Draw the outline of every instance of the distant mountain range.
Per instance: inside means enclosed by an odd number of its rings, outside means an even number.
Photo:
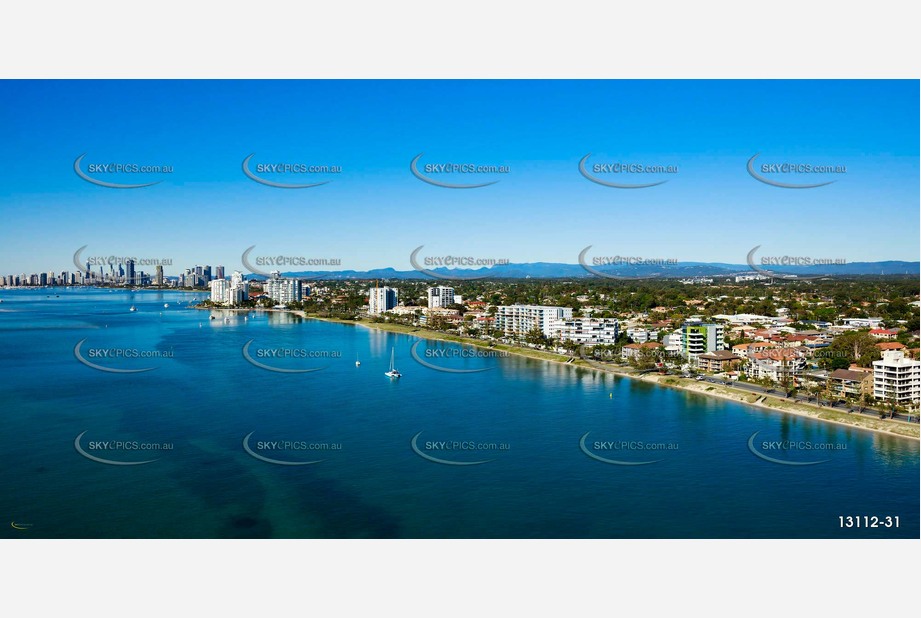
[[[597,277],[578,264],[538,262],[530,263],[496,265],[490,268],[462,269],[432,268],[431,272],[459,279],[467,278],[514,279],[534,278],[541,279],[576,279]],[[691,262],[681,262],[670,265],[633,265],[591,266],[597,272],[624,277],[664,278],[719,277],[756,273],[746,264]],[[857,275],[921,275],[921,262],[884,261],[880,262],[857,262],[835,265],[797,266],[776,267],[762,266],[762,270],[771,270],[779,275],[785,274],[802,276],[827,275],[834,276]],[[418,280],[437,280],[436,278],[416,270],[397,270],[392,267],[362,271],[349,270],[337,271],[310,271],[284,272],[284,276],[332,280],[365,279]],[[263,279],[258,275],[247,275],[253,279]]]

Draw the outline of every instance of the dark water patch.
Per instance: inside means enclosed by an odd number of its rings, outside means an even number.
[[[267,519],[252,515],[233,515],[226,524],[220,529],[219,538],[239,539],[252,538],[273,538],[273,527]]]
[[[297,507],[319,522],[321,530],[320,538],[401,538],[401,528],[398,519],[389,512],[362,499],[360,495],[343,488],[340,483],[316,477],[313,473],[303,470],[287,470],[281,471],[286,477],[286,482],[294,485]]]

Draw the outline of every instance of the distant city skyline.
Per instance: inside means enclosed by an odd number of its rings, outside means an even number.
[[[338,271],[274,269],[267,273],[255,273],[244,268],[227,270],[223,265],[200,264],[181,268],[174,274],[163,270],[161,265],[152,266],[153,271],[133,267],[127,262],[92,266],[88,272],[84,269],[44,269],[14,273],[0,273],[0,286],[28,285],[98,285],[159,286],[174,280],[179,287],[207,287],[210,281],[267,279],[281,277],[336,280],[341,278],[371,280],[391,278],[395,280],[452,281],[523,278],[548,279],[556,278],[598,280],[619,272],[608,267],[587,268],[582,264],[531,263],[499,265],[494,275],[470,268],[447,269],[443,267],[434,268],[431,273],[414,269],[402,270],[389,267],[357,271]],[[729,277],[737,282],[764,280],[789,276],[805,281],[831,276],[892,275],[917,275],[921,265],[921,261],[883,261],[837,264],[830,266],[802,266],[776,267],[776,271],[753,269],[747,264],[704,263],[696,262],[670,264],[647,272],[640,267],[624,266],[627,277],[614,276],[610,279],[645,280],[679,279],[682,283],[712,283],[715,277]],[[452,287],[436,288],[453,291]],[[452,272],[457,273],[457,278],[451,278]]]
[[[72,270],[73,254],[85,244],[87,255],[171,259],[166,275],[174,277],[193,264],[224,265],[228,272],[245,269],[240,254],[255,244],[255,254],[341,260],[336,267],[280,268],[284,271],[410,269],[409,253],[422,244],[429,255],[489,257],[517,263],[576,263],[578,252],[590,244],[598,254],[741,264],[750,248],[760,244],[767,255],[804,255],[860,261],[919,260],[918,81],[683,81],[100,81],[0,82],[0,122],[7,147],[0,153],[0,200],[3,216],[0,274]],[[789,162],[846,166],[847,174],[816,176],[835,183],[807,190],[777,188],[753,179],[745,165],[760,152],[759,165]],[[677,166],[678,173],[650,174],[648,180],[668,182],[642,190],[600,186],[579,173],[579,162],[591,152],[590,163]],[[159,175],[95,173],[90,176],[117,183],[162,181],[140,189],[112,189],[93,185],[74,173],[75,160],[86,152],[80,169],[108,162],[169,165],[173,173]],[[423,182],[410,171],[410,162],[422,153],[419,166],[455,163],[509,167],[507,173],[429,175],[445,183],[499,182],[478,189],[448,189]],[[341,167],[339,174],[278,174],[258,169],[276,163],[301,163]],[[282,183],[331,182],[311,189],[279,189],[247,178],[241,163],[251,155],[249,170]],[[631,183],[646,182],[645,174],[608,174],[605,179]],[[771,176],[790,183],[808,182],[810,174]],[[153,275],[154,266],[137,268]]]

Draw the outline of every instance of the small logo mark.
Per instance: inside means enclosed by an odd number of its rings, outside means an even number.
[[[460,462],[436,458],[425,453],[418,447],[417,441],[423,432],[421,431],[411,439],[411,448],[416,454],[425,459],[439,464],[457,466],[467,466],[480,465],[494,461],[493,459],[467,462]]]
[[[479,184],[456,184],[440,182],[427,177],[420,172],[417,167],[417,163],[425,153],[420,153],[411,161],[410,168],[413,175],[424,182],[439,187],[454,189],[468,189],[484,187],[498,183],[498,180]]]
[[[250,446],[249,443],[250,437],[256,432],[251,432],[245,436],[242,443],[245,451],[251,456],[259,460],[269,463],[277,465],[295,466],[308,465],[320,463],[327,460],[303,461],[298,461],[298,462],[279,460],[265,457],[256,453]]]
[[[580,438],[579,446],[583,453],[594,459],[608,464],[626,466],[635,466],[646,465],[656,463],[661,460],[634,462],[623,461],[605,458],[591,452],[586,445],[586,439],[591,432],[587,432]]]
[[[259,368],[277,373],[298,374],[313,372],[325,369],[326,367],[303,369],[293,369],[274,367],[260,362],[254,359],[249,353],[249,349],[254,339],[251,339],[245,343],[242,349],[242,354],[245,360],[251,364]]]
[[[757,153],[750,158],[747,164],[747,172],[755,179],[766,184],[777,187],[791,189],[805,189],[821,187],[832,184],[837,181],[833,180],[814,184],[797,184],[785,183],[768,179],[756,173],[754,167],[754,161],[761,153]]]
[[[256,153],[252,153],[243,160],[242,165],[242,171],[247,177],[256,182],[270,187],[286,189],[300,189],[316,187],[330,183],[332,181],[324,181],[316,183],[306,184],[292,184],[280,183],[261,178],[252,172],[249,168],[249,162]]]
[[[121,369],[105,367],[91,362],[83,356],[81,348],[86,339],[86,337],[77,343],[74,348],[74,356],[79,362],[93,369],[109,373],[125,374],[129,374],[145,372],[157,369],[157,367],[153,367],[138,369]]]
[[[777,273],[767,269],[757,266],[754,261],[754,254],[762,245],[757,245],[747,255],[746,261],[750,268],[759,273],[772,278],[788,278],[802,281],[826,278],[828,275],[803,276],[787,274]]]
[[[770,457],[758,451],[754,444],[754,440],[760,431],[760,430],[753,433],[749,439],[747,444],[749,449],[755,456],[772,463],[793,466],[803,466],[814,465],[824,463],[831,460],[825,460],[806,462],[801,462],[787,461]]]
[[[482,368],[478,369],[454,369],[441,367],[423,360],[417,351],[418,346],[423,343],[421,340],[414,343],[410,350],[412,358],[422,365],[429,368],[442,372],[462,374],[475,373],[492,370],[493,367]]]
[[[75,438],[74,447],[79,454],[91,460],[108,465],[125,466],[143,465],[157,461],[159,458],[150,460],[142,461],[129,462],[110,460],[101,458],[91,455],[83,449],[80,443],[82,438],[88,430],[87,429]]]
[[[665,180],[651,183],[639,184],[628,184],[618,183],[602,180],[590,174],[586,167],[586,161],[591,157],[592,153],[588,153],[579,161],[579,171],[585,178],[595,183],[608,187],[622,189],[635,189],[646,188],[660,185],[668,182]]]
[[[123,189],[132,189],[148,187],[158,184],[163,181],[157,181],[149,183],[139,184],[123,184],[107,182],[92,178],[81,169],[80,165],[87,153],[82,153],[75,161],[73,167],[75,172],[79,177],[92,184],[108,188]]]

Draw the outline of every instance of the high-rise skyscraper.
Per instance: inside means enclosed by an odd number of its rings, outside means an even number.
[[[376,287],[369,289],[369,315],[377,315],[390,310],[396,307],[398,302],[398,293],[397,289],[388,287]]]
[[[125,272],[126,282],[129,285],[136,285],[135,272],[135,262],[132,258],[126,261],[126,268]]]

